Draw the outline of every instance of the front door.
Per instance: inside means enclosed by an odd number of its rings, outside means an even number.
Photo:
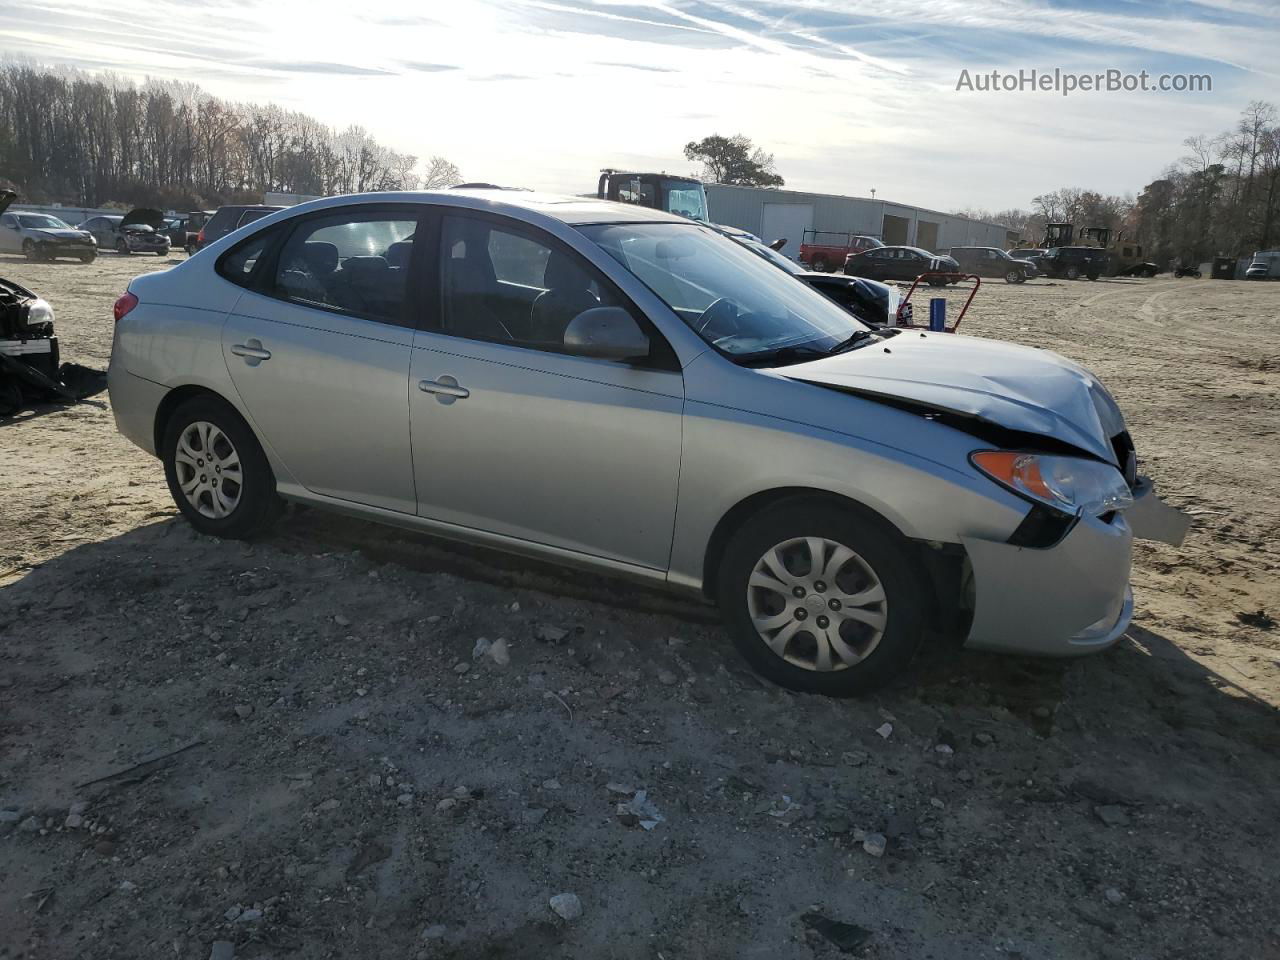
[[[411,431],[420,515],[443,522],[655,570],[667,570],[674,520],[680,456],[683,379],[676,364],[663,362],[665,342],[655,339],[651,363],[632,364],[567,353],[564,344],[565,327],[582,311],[601,306],[623,306],[639,316],[607,279],[577,254],[550,237],[509,220],[452,213],[442,218],[439,263],[440,302],[429,328],[416,334],[410,377]]]
[[[409,256],[417,226],[416,208],[345,207],[338,213],[320,214],[293,222],[268,278],[254,278],[254,287],[243,294],[223,327],[223,350],[230,374],[260,437],[269,445],[297,482],[313,493],[411,514],[416,510],[409,440],[408,379],[413,334],[406,298]],[[223,262],[223,270],[253,272],[256,261],[255,237]]]

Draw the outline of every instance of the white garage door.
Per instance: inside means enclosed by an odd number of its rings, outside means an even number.
[[[783,254],[793,259],[798,257],[803,231],[813,226],[813,204],[782,203],[766,202],[763,206],[761,229],[761,237],[766,244],[784,238],[788,241],[782,250]]]

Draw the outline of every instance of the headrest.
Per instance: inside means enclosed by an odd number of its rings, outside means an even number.
[[[558,252],[552,252],[544,268],[544,286],[553,290],[584,290],[590,287],[591,281],[589,276],[576,261],[569,256]]]
[[[379,256],[348,257],[342,264],[343,273],[356,280],[370,280],[377,276],[388,272],[390,268],[386,258]]]
[[[402,268],[407,266],[412,248],[412,242],[407,240],[404,240],[391,244],[386,251],[386,260],[389,266]]]
[[[304,242],[302,249],[302,259],[312,273],[330,273],[337,269],[339,258],[338,249],[334,243],[314,241]]]

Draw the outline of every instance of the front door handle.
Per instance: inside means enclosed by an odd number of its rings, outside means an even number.
[[[245,359],[247,364],[255,366],[260,362],[271,358],[271,352],[263,348],[260,341],[256,339],[251,339],[245,344],[235,344],[230,347],[230,352]]]
[[[436,380],[420,380],[417,387],[424,392],[434,394],[439,402],[449,404],[459,399],[464,399],[470,396],[470,391],[459,385],[456,379],[450,376],[442,376]]]

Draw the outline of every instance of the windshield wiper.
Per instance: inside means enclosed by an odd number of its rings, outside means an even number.
[[[868,342],[870,338],[877,335],[879,331],[868,329],[860,329],[853,332],[850,336],[830,350],[831,355],[842,353],[856,348]]]

